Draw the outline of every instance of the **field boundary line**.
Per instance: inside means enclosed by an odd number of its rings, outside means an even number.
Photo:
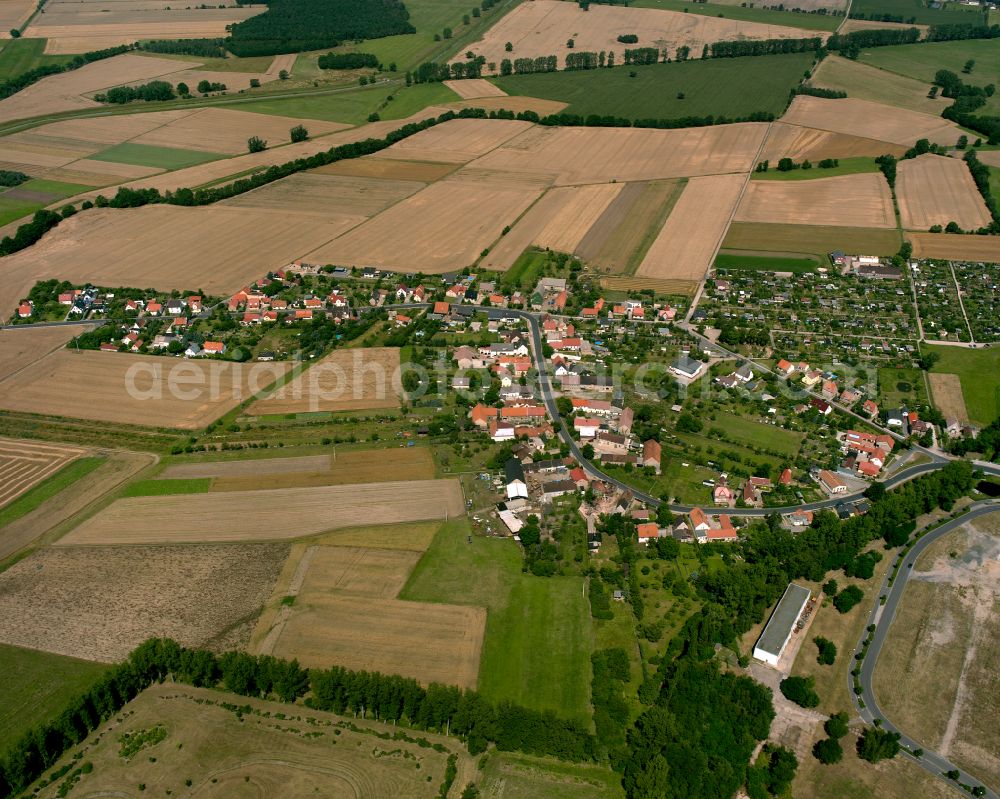
[[[22,372],[26,369],[32,367],[61,349],[66,348],[68,341],[57,345],[29,363],[23,366],[0,379],[0,384],[4,383]]]

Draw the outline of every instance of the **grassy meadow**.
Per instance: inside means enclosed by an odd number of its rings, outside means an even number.
[[[125,142],[113,146],[89,157],[95,160],[159,168],[170,170],[179,169],[228,157],[224,154]]]
[[[810,169],[804,169],[800,168],[787,171],[779,171],[776,167],[776,163],[771,163],[767,172],[754,172],[750,175],[752,180],[786,181],[798,181],[874,172],[879,170],[873,158],[863,157],[838,158],[838,165],[830,168],[819,168],[815,162]]]
[[[835,31],[843,18],[823,14],[805,13],[761,8],[745,7],[743,5],[687,2],[687,0],[633,0],[631,5],[635,7],[677,11],[715,17],[793,27],[821,31]]]
[[[714,264],[715,269],[723,269],[735,271],[764,271],[787,272],[798,274],[815,271],[820,262],[816,258],[810,257],[799,258],[775,255],[751,255],[736,253],[721,252],[717,257]]]
[[[870,253],[874,255],[891,255],[897,252],[901,243],[901,236],[897,230],[767,223],[747,223],[735,222],[730,227],[723,242],[723,249],[802,254],[814,255],[822,259],[835,250]]]
[[[931,371],[937,373],[951,373],[959,375],[966,407],[971,421],[981,425],[989,424],[1000,415],[1000,347],[992,347],[981,349],[973,349],[945,346],[922,345],[927,351],[940,355],[939,359]]]

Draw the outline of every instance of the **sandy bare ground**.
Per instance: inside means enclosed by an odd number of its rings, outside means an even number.
[[[83,448],[16,439],[0,438],[0,507],[7,504],[85,453]]]
[[[82,95],[133,81],[148,80],[175,73],[192,66],[192,62],[187,62],[128,53],[92,63],[73,71],[47,77],[11,96],[0,101],[0,123],[8,121],[64,111],[100,107],[97,103]],[[83,52],[100,48],[94,46],[68,52]]]
[[[862,137],[788,124],[784,122],[777,122],[772,125],[761,154],[761,159],[775,163],[783,157],[789,157],[798,162],[807,159],[816,162],[825,158],[844,158],[861,156],[874,157],[885,154],[901,155],[907,150],[904,146]]]
[[[577,128],[535,127],[474,162],[471,166],[495,170],[554,175],[557,185],[618,182],[747,171],[753,168],[756,154],[768,125],[760,123],[740,123],[729,125],[673,130],[662,130],[627,128]]]
[[[832,100],[803,95],[798,95],[782,118],[783,122],[909,146],[922,137],[943,145],[953,145],[962,134],[961,130],[953,123],[932,115],[853,98],[837,99]]]
[[[223,413],[272,383],[288,369],[287,363],[245,364],[217,361],[190,361],[174,358],[62,349],[36,362],[13,378],[0,383],[0,409],[115,423],[198,430]]]
[[[450,479],[375,483],[340,486],[196,494],[122,499],[88,520],[61,540],[59,545],[144,544],[287,540],[352,526],[395,523],[452,517],[465,512],[460,482]],[[135,524],[136,517],[144,519],[141,527]]]
[[[1000,237],[990,236],[962,235],[922,233],[907,233],[906,237],[913,245],[913,255],[917,258],[935,258],[1000,263]]]
[[[114,662],[123,659],[132,648],[151,636],[168,636],[188,646],[207,646],[219,649],[245,646],[256,615],[267,600],[287,552],[287,545],[261,544],[253,545],[182,547],[59,547],[40,550],[0,574],[0,642],[92,660]]]
[[[563,252],[573,253],[592,226],[621,192],[625,184],[619,183],[612,183],[575,187],[553,188],[552,193],[566,195],[558,211],[538,234],[534,242],[537,246]]]
[[[964,230],[975,230],[989,224],[991,217],[965,163],[959,159],[927,154],[899,162],[896,186],[897,200],[903,227],[909,229],[924,230],[934,225],[946,225],[953,220]]]
[[[379,267],[406,272],[443,273],[472,265],[484,250],[499,238],[503,227],[511,224],[541,195],[541,190],[495,185],[487,187],[473,182],[450,180],[433,184],[321,247],[308,252],[304,257],[311,262]],[[469,208],[489,209],[489,213],[469,214]]]
[[[470,79],[466,80],[454,80],[444,81],[444,85],[464,99],[494,97],[506,97],[507,93],[494,84],[485,79]]]
[[[105,462],[32,511],[0,529],[0,560],[5,559],[36,543],[46,543],[50,534],[58,535],[59,527],[94,503],[98,502],[109,492],[116,489],[136,475],[140,470],[155,463],[156,456],[146,453],[123,451],[112,451]]]
[[[0,39],[10,39],[9,31],[15,28],[20,28],[29,17],[36,7],[34,0],[3,0],[0,4]]]
[[[247,413],[257,415],[399,407],[402,374],[400,374],[399,348],[358,348],[333,351],[319,362],[299,374],[276,391],[252,404]]]
[[[734,221],[878,228],[895,228],[895,217],[890,190],[882,173],[863,173],[859,174],[797,181],[763,180],[750,182],[737,211]]]
[[[810,81],[812,85],[846,92],[848,97],[880,103],[938,116],[953,101],[940,96],[933,98],[928,98],[928,86],[926,82],[893,73],[847,58],[832,55],[823,60]]]
[[[422,182],[344,176],[310,172],[294,175],[225,201],[221,205],[228,206],[325,217],[331,214],[357,218],[358,223],[424,188],[426,184]]]
[[[407,160],[453,163],[466,163],[488,153],[532,127],[532,123],[512,120],[456,119],[445,124],[436,126],[401,141],[379,154],[380,158],[396,158]]]
[[[72,325],[46,328],[25,327],[19,328],[5,328],[0,331],[0,383],[49,353],[61,347],[72,338],[88,329],[87,326]]]
[[[328,241],[359,222],[359,217],[330,215],[325,218],[214,205],[203,209],[164,205],[151,205],[136,209],[90,209],[63,222],[37,244],[4,259],[4,279],[0,284],[0,311],[6,316],[37,280],[55,278],[107,286],[131,285],[167,290],[200,290],[212,294],[227,294]]]
[[[965,404],[959,375],[947,373],[931,373],[927,374],[929,380],[934,404],[946,418],[956,418],[962,422],[968,422],[969,418]]]
[[[745,175],[736,174],[693,178],[689,180],[680,197],[637,270],[637,275],[661,279],[701,280],[711,266],[714,255],[725,233],[746,179]]]
[[[594,5],[584,12],[577,4],[552,0],[535,0],[520,5],[488,30],[483,39],[462,50],[461,61],[467,49],[499,65],[503,59],[558,55],[560,70],[564,65],[567,39],[574,38],[576,51],[615,52],[616,63],[623,64],[625,47],[668,47],[672,58],[677,48],[686,44],[693,52],[700,53],[704,44],[741,39],[807,38],[826,35],[816,31],[669,11],[600,5]],[[623,45],[616,40],[621,34],[638,34],[638,45]],[[507,41],[514,45],[511,54],[504,51]]]

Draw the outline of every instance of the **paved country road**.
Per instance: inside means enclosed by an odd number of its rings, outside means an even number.
[[[914,564],[921,553],[932,543],[973,519],[991,513],[1000,512],[1000,499],[974,502],[964,514],[925,534],[906,555],[891,587],[887,584],[892,570],[887,573],[869,616],[869,626],[875,624],[876,628],[866,656],[862,662],[859,678],[863,692],[860,697],[854,694],[852,675],[848,674],[848,689],[857,712],[867,724],[881,718],[881,728],[900,733],[900,744],[910,750],[923,749],[923,754],[918,758],[903,750],[905,755],[934,775],[951,783],[943,774],[955,769],[960,773],[959,782],[973,787],[982,786],[985,790],[984,796],[990,799],[1000,799],[995,791],[985,786],[982,781],[952,763],[948,759],[908,736],[888,719],[879,706],[872,688],[872,680],[879,656],[897,612]],[[866,628],[853,653],[861,653],[864,640],[868,633]],[[886,595],[885,605],[881,605],[879,598]],[[859,699],[865,704],[862,708]]]

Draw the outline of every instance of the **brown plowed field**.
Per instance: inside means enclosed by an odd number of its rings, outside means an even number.
[[[964,230],[975,230],[990,223],[991,217],[965,163],[961,160],[926,153],[914,159],[899,161],[896,185],[897,200],[903,227],[908,229],[925,230],[934,225],[944,226],[953,220]]]
[[[182,547],[62,547],[41,549],[0,574],[0,642],[90,660],[118,662],[141,642],[152,636],[170,637],[184,645],[220,649],[242,648],[248,641],[256,616],[267,600],[289,549],[283,544]]]
[[[954,417],[965,424],[969,420],[959,375],[948,373],[935,373],[927,372],[934,404],[946,419]]]
[[[746,181],[746,175],[734,174],[691,178],[687,184],[661,230],[639,266],[636,276],[662,279],[701,280],[710,268]]]
[[[577,187],[554,188],[551,194],[561,194],[559,209],[536,236],[534,242],[536,246],[562,252],[573,253],[592,226],[621,192],[625,184],[611,183]]]
[[[88,330],[90,326],[78,325],[45,328],[35,327],[7,328],[0,330],[0,382],[4,381],[12,375],[62,346],[72,338]]]
[[[910,146],[923,137],[943,145],[954,145],[963,132],[953,123],[932,115],[853,98],[837,99],[826,99],[799,94],[781,120],[786,123],[879,140]]]
[[[86,453],[81,448],[6,438],[0,438],[0,508],[10,502],[56,472],[71,461]]]
[[[476,119],[457,119],[444,124],[435,126],[408,138],[379,153],[379,158],[393,158],[408,160],[453,163],[466,163],[486,154],[532,127],[532,123],[524,121]]]
[[[284,540],[319,534],[329,530],[366,524],[387,524],[452,517],[465,513],[461,486],[456,479],[373,483],[339,486],[143,497],[120,499],[61,539],[60,545],[151,544]],[[141,525],[135,524],[137,517],[143,520]]]
[[[452,80],[444,81],[444,85],[456,93],[460,97],[464,99],[477,98],[500,97],[507,97],[506,93],[496,85],[485,79],[468,79],[466,80]]]
[[[504,226],[512,223],[540,195],[541,191],[495,186],[485,188],[473,182],[450,180],[433,184],[361,225],[307,254],[304,258],[313,262],[378,267],[405,272],[441,273],[462,269],[473,264],[484,249],[498,239]],[[472,208],[489,209],[488,213],[469,213]]]
[[[219,361],[184,361],[172,358],[62,349],[38,361],[12,379],[0,383],[0,409],[125,424],[192,429],[203,427],[253,393],[273,383],[289,367],[286,363],[250,364],[246,365]]]
[[[809,38],[823,33],[790,27],[669,11],[593,4],[585,12],[577,4],[552,0],[536,0],[520,5],[487,30],[484,38],[462,49],[463,54],[468,50],[498,64],[505,58],[537,57],[559,54],[559,69],[563,68],[567,39],[575,39],[575,50],[615,52],[616,63],[624,63],[624,49],[631,46],[669,48],[672,59],[678,46],[688,45],[693,53],[700,53],[704,44],[741,39]],[[639,45],[624,45],[616,40],[620,34],[638,34]],[[514,51],[507,53],[504,46],[509,41]]]
[[[964,235],[921,233],[907,233],[906,238],[913,244],[913,256],[917,258],[933,258],[1000,263],[1000,237],[991,236]]]
[[[359,348],[355,349],[335,350],[271,394],[252,404],[247,411],[251,415],[279,414],[398,407],[401,387],[399,348]]]
[[[862,173],[834,177],[795,181],[750,181],[736,214],[735,221],[806,225],[823,225],[880,228],[896,228],[891,192],[882,173]]]
[[[785,156],[797,162],[808,159],[814,162],[827,158],[874,157],[885,154],[900,156],[904,154],[907,147],[879,140],[788,124],[776,121],[772,126],[761,154],[760,160],[768,160],[773,164]]]
[[[728,125],[672,130],[567,127],[534,128],[474,162],[476,167],[532,173],[558,173],[557,184],[564,185],[633,181],[734,172],[746,172],[753,168],[757,152],[768,125],[761,123],[740,123]]]

